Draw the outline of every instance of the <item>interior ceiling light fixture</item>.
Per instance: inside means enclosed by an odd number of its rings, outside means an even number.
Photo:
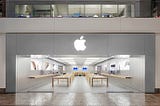
[[[117,55],[118,58],[129,58],[131,56],[129,55]]]
[[[39,59],[44,58],[48,58],[50,56],[46,55],[30,55],[31,58]]]

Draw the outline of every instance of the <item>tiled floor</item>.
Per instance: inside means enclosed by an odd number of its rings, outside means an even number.
[[[51,84],[44,86],[43,87],[30,90],[33,93],[26,93],[6,94],[0,94],[0,106],[12,105],[25,106],[29,106],[33,105],[40,106],[86,106],[160,106],[160,94],[154,94],[134,93],[108,93],[109,90],[113,90],[111,91],[117,90],[122,92],[124,89],[115,87],[110,83],[108,88],[106,88],[105,82],[102,86],[101,83],[97,81],[95,84],[96,86],[93,87],[89,86],[88,82],[86,81],[84,77],[75,77],[74,81],[70,87],[66,87],[66,83],[65,81],[61,81],[59,85],[56,84],[54,88],[51,87]],[[46,92],[40,93],[40,91],[52,91],[48,93]],[[34,91],[38,91],[38,94],[37,92],[35,93]]]
[[[138,91],[128,87],[126,87],[123,85],[117,85],[113,82],[109,81],[109,87],[106,86],[106,82],[104,79],[102,86],[100,80],[94,80],[94,87],[90,86],[86,79],[87,78],[80,76],[82,77],[75,77],[71,85],[72,86],[67,87],[66,84],[66,80],[60,80],[60,84],[58,85],[56,82],[54,88],[52,88],[51,83],[48,83],[40,87],[35,87],[27,89],[25,90],[28,92],[50,92],[52,93],[53,91],[57,93],[98,93],[115,92],[138,92]]]
[[[15,94],[0,94],[0,106],[5,105],[17,105],[22,106],[27,105],[46,106],[44,105],[51,106],[160,106],[160,94],[152,94],[134,93],[19,93]]]

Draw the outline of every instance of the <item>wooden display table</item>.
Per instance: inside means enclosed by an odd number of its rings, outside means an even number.
[[[94,80],[96,79],[100,79],[101,81],[101,85],[103,83],[103,79],[106,79],[106,85],[108,88],[108,77],[101,76],[97,75],[93,75],[93,77],[92,75],[90,80],[92,81],[91,84],[93,88]]]
[[[54,87],[54,82],[57,78],[58,82],[59,85],[59,80],[62,79],[66,79],[67,81],[67,86],[69,86],[74,78],[74,75],[72,74],[64,74],[66,75],[52,77],[52,87]]]
[[[100,74],[103,76],[111,77],[118,78],[127,79],[131,79],[133,77],[129,76],[123,75],[114,74],[102,73]]]
[[[35,79],[40,78],[51,77],[58,76],[55,74],[46,74],[44,75],[34,75],[27,77],[30,78]]]
[[[72,73],[75,75],[73,76],[87,76],[85,75],[89,73],[89,72],[77,71]]]
[[[91,74],[86,74],[86,76],[85,76],[88,82],[90,83],[91,77],[95,75],[93,74],[89,73]]]
[[[94,80],[96,79],[100,79],[101,80],[101,84],[102,84],[104,79],[106,79],[106,85],[108,88],[108,77],[98,75],[92,74],[87,74],[86,77],[87,80],[92,87],[94,84]]]

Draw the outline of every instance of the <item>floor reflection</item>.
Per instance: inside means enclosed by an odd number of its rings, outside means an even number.
[[[33,105],[40,106],[38,105],[45,106],[43,105],[62,106],[103,106],[107,106],[105,105],[112,106],[132,106],[130,105],[137,106],[147,106],[145,105],[152,106],[160,106],[160,94],[153,94],[135,93],[18,93],[16,94],[0,94],[0,106],[3,105],[21,105],[19,106],[28,105]]]

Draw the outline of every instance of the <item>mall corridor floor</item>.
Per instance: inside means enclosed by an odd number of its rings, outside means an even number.
[[[160,106],[160,94],[153,94],[135,93],[18,93],[14,94],[0,94],[0,106],[12,105],[13,106],[15,105],[20,106],[33,106],[31,105],[38,106]]]

